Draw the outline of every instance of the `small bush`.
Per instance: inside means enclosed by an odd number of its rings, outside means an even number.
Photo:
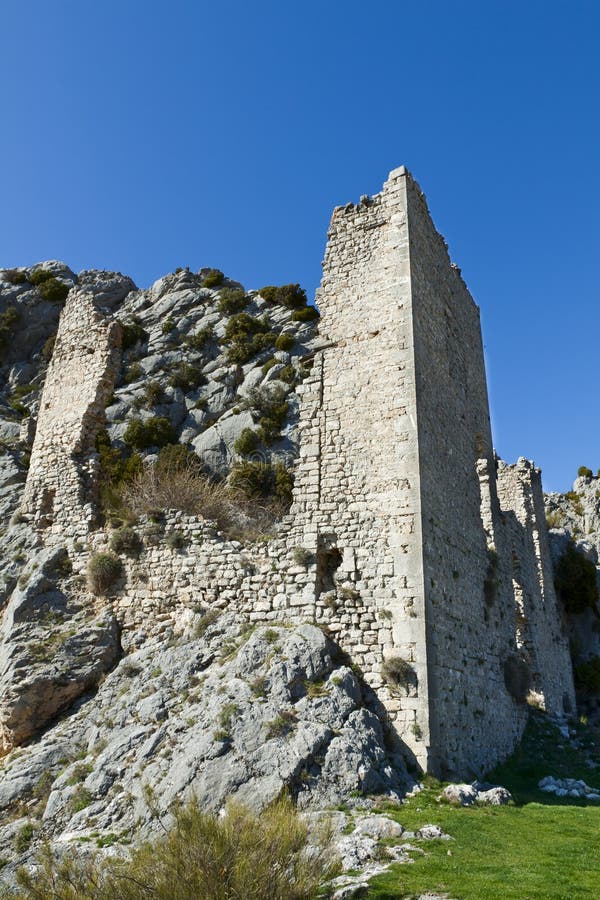
[[[272,357],[266,361],[261,368],[261,372],[264,377],[273,367],[274,367],[280,363],[275,357]]]
[[[4,312],[0,314],[0,349],[3,349],[12,337],[16,326],[20,318],[20,314],[15,306],[8,306]]]
[[[259,443],[259,438],[257,432],[250,428],[244,428],[234,444],[234,451],[240,455],[248,455],[255,450]]]
[[[165,417],[150,417],[144,421],[134,418],[128,425],[123,438],[126,444],[140,450],[152,447],[161,447],[167,444],[174,443],[176,439],[175,432],[169,419]]]
[[[123,377],[123,381],[127,384],[130,384],[138,380],[144,376],[144,371],[141,365],[138,361],[133,361],[130,365],[126,367]]]
[[[179,550],[184,548],[187,542],[185,534],[179,530],[173,530],[167,534],[165,542],[167,547],[172,550]]]
[[[45,342],[40,352],[40,354],[44,362],[49,362],[52,356],[56,340],[56,333],[51,334]]]
[[[506,688],[515,701],[522,704],[526,703],[532,680],[531,675],[531,671],[527,662],[515,654],[510,654],[503,663],[503,675]]]
[[[291,491],[293,483],[291,474],[280,464],[274,467],[268,463],[246,461],[235,463],[230,473],[229,482],[233,490],[241,492],[245,496],[252,499],[267,498],[271,496],[276,496],[285,503],[291,501]]]
[[[120,323],[122,331],[122,349],[125,351],[139,343],[146,343],[149,337],[148,333],[142,326],[138,318],[133,318],[128,323]]]
[[[225,329],[224,343],[229,346],[227,353],[229,361],[242,365],[250,360],[254,355],[267,347],[272,346],[277,336],[269,331],[270,325],[267,317],[259,318],[251,316],[244,312],[231,316]]]
[[[168,444],[161,448],[158,454],[156,465],[158,472],[165,473],[180,471],[188,468],[199,472],[202,466],[201,461],[197,454],[184,444],[175,443],[177,444]]]
[[[66,299],[69,291],[69,286],[60,281],[48,271],[43,269],[38,269],[31,273],[28,278],[29,282],[35,286],[44,299],[50,302],[61,303]]]
[[[569,491],[564,494],[565,498],[569,500],[572,505],[574,513],[579,516],[584,516],[584,511],[580,495],[574,491]]]
[[[596,566],[577,551],[575,544],[571,540],[555,569],[555,586],[559,597],[567,613],[580,613],[589,608],[594,608],[599,598],[598,585],[598,576]]]
[[[156,380],[151,380],[144,385],[144,403],[149,408],[161,403],[164,398],[164,390],[161,384]]]
[[[262,298],[268,302],[284,306],[289,309],[293,309],[297,310],[306,306],[307,301],[306,292],[301,288],[299,284],[290,284],[279,286],[267,286],[260,289],[259,293]]]
[[[296,371],[293,365],[287,365],[278,373],[277,377],[278,379],[287,383],[293,385],[296,380]]]
[[[140,537],[134,529],[128,526],[123,526],[113,533],[110,540],[110,550],[117,554],[122,554],[133,557],[138,556],[142,549],[142,543]]]
[[[28,850],[34,835],[34,825],[30,822],[23,824],[16,834],[14,841],[14,846],[16,854],[23,854]]]
[[[209,627],[217,621],[221,614],[219,610],[213,608],[206,611],[197,622],[195,628],[196,637],[203,637]]]
[[[179,362],[173,371],[169,379],[169,383],[172,387],[181,389],[185,392],[194,390],[206,383],[206,378],[203,374],[200,366],[185,362]]]
[[[387,683],[396,688],[401,687],[407,689],[414,680],[415,675],[414,670],[410,662],[399,656],[390,656],[384,660],[381,670],[382,676]]]
[[[585,466],[580,466],[577,473],[579,477],[588,478],[588,479],[593,477],[593,473],[591,469]]]
[[[253,695],[259,698],[265,697],[267,692],[268,680],[264,675],[257,676],[249,682],[249,686]]]
[[[161,332],[163,336],[166,336],[172,332],[176,328],[176,324],[172,317],[168,317],[163,323],[161,327]]]
[[[220,290],[218,305],[217,307],[219,312],[224,315],[233,315],[242,312],[248,304],[249,299],[243,290],[229,289],[225,289]]]
[[[184,342],[187,347],[195,351],[202,351],[209,342],[214,339],[215,335],[212,327],[205,327],[194,334],[186,337]]]
[[[3,280],[14,285],[25,283],[27,280],[26,272],[14,268],[2,270],[0,274]]]
[[[316,307],[311,306],[307,306],[303,309],[296,310],[292,315],[292,321],[303,323],[314,321],[320,318],[320,314]]]
[[[93,554],[88,564],[88,580],[89,586],[92,592],[99,595],[103,594],[117,582],[122,577],[123,569],[120,559],[113,553],[101,553]]]
[[[295,339],[293,335],[285,333],[281,333],[276,339],[274,345],[277,350],[288,352],[293,347],[295,343]]]
[[[203,286],[207,288],[212,288],[217,287],[223,283],[224,279],[224,273],[217,269],[210,269],[204,273],[203,280]]]
[[[298,546],[293,549],[292,555],[294,561],[297,565],[306,567],[314,560],[314,554],[306,548]]]

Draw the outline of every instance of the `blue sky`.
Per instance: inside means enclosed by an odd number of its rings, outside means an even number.
[[[178,266],[217,266],[249,287],[299,280],[312,295],[319,281],[327,225],[333,206],[379,190],[390,169],[406,163],[425,191],[433,216],[482,311],[495,442],[503,458],[530,457],[543,467],[546,489],[567,489],[580,464],[600,468],[600,420],[598,414],[600,131],[598,43],[600,6],[597,2],[538,0],[405,0],[269,2],[163,0],[3,0],[1,5],[0,104],[3,128],[0,143],[0,265],[24,265],[46,258],[62,258],[75,269],[94,267],[126,271],[141,287]]]

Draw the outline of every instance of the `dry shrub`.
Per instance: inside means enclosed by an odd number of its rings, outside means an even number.
[[[122,576],[123,572],[123,567],[121,561],[113,552],[108,553],[96,553],[90,559],[88,565],[88,582],[90,589],[93,593],[98,595],[106,593]]]
[[[318,895],[321,885],[335,874],[336,868],[332,862],[327,831],[311,839],[310,853],[307,826],[298,816],[290,800],[282,799],[257,816],[238,804],[229,803],[223,817],[203,812],[195,801],[175,813],[175,826],[165,837],[134,850],[130,860],[102,860],[98,855],[87,858],[66,854],[58,862],[47,847],[38,857],[38,871],[20,870],[18,878],[21,890],[7,895],[24,900],[115,900],[173,900],[174,895],[180,900],[311,900]]]
[[[276,522],[286,511],[285,506],[276,498],[261,500],[250,500],[238,492],[231,490],[225,483],[212,480],[200,472],[197,465],[166,466],[156,465],[144,469],[123,486],[120,493],[121,501],[135,516],[155,514],[157,510],[178,510],[191,515],[199,515],[216,523],[219,529],[232,538],[243,540],[256,540],[267,536]]]

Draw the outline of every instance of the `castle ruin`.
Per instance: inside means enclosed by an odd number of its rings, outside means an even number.
[[[128,563],[127,599],[111,601],[126,628],[184,607],[188,596],[200,596],[208,603],[225,600],[253,621],[309,619],[323,625],[362,670],[398,737],[424,770],[443,776],[481,776],[515,747],[526,722],[525,694],[553,713],[573,712],[575,703],[570,659],[552,579],[539,470],[524,459],[511,467],[497,460],[493,452],[479,312],[430,217],[422,192],[403,166],[391,173],[380,194],[334,210],[317,301],[321,311],[321,347],[307,363],[312,368],[301,386],[300,450],[292,509],[284,530],[268,549],[256,549],[254,569],[236,546],[212,539],[197,523],[177,522],[195,536],[186,557],[179,558],[156,548],[144,562],[145,587],[135,587],[135,560]],[[47,533],[81,535],[70,523],[92,517],[95,433],[100,425],[99,406],[109,396],[120,354],[109,311],[102,312],[72,291],[65,308],[42,401],[24,507]],[[305,568],[294,564],[294,551],[302,547],[312,558]]]

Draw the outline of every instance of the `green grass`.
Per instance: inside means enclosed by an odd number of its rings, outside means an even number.
[[[600,855],[598,851],[600,832],[600,803],[588,803],[541,792],[536,785],[544,775],[582,778],[589,786],[600,787],[600,771],[585,765],[586,757],[600,761],[598,734],[579,726],[575,744],[561,738],[557,730],[540,715],[534,715],[517,752],[488,777],[491,782],[502,784],[512,792],[516,804],[505,807],[458,808],[437,801],[442,786],[430,781],[425,790],[400,807],[389,807],[385,810],[410,831],[429,823],[438,824],[454,840],[421,842],[425,855],[413,853],[414,863],[396,866],[372,881],[368,897],[383,900],[412,897],[427,891],[446,893],[455,900],[573,900],[600,897]]]

